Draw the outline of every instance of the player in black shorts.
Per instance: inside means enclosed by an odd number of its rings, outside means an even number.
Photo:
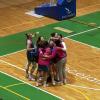
[[[26,78],[29,78],[29,80],[35,80],[33,77],[33,73],[37,65],[37,51],[35,50],[37,50],[35,46],[32,41],[32,34],[26,34],[27,38],[26,42],[27,50],[26,54],[27,56],[27,63],[25,67],[27,68],[25,68],[26,70]],[[32,68],[30,70],[30,74],[29,72],[29,68],[32,63]]]

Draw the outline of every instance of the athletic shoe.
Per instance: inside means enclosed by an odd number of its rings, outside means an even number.
[[[50,85],[46,84],[43,84],[43,87],[48,87]]]
[[[33,77],[29,77],[29,81],[35,81],[35,79]]]
[[[56,85],[55,80],[54,82],[53,80],[52,85]]]
[[[39,77],[39,81],[42,81],[43,79],[43,77]]]
[[[37,82],[36,85],[36,87],[43,85],[42,84]]]
[[[40,86],[39,85],[39,83],[36,83],[36,87]]]
[[[46,80],[43,84],[43,87],[47,87],[48,85],[46,82]]]
[[[65,79],[63,82],[64,85],[67,84],[67,80]]]

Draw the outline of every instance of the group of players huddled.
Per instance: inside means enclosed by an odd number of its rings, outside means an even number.
[[[51,36],[48,41],[43,38],[45,37],[39,36],[37,35],[39,34],[34,34],[28,33],[30,34],[26,34],[27,39],[26,43],[27,45],[27,53],[26,51],[27,57],[27,63],[25,67],[26,69],[26,78],[28,78],[30,80],[36,81],[36,86],[41,86],[42,84],[45,88],[48,84],[48,80],[53,85],[59,84],[58,83],[62,85],[67,83],[66,78],[66,66],[65,68],[67,59],[66,47],[65,43],[61,34],[55,33],[51,33]],[[32,35],[37,36],[33,38],[37,38],[34,44],[32,41],[33,37],[34,36]],[[35,77],[33,74],[35,70]],[[32,64],[32,67],[29,66]]]

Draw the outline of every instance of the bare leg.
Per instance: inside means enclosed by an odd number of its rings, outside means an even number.
[[[37,79],[36,86],[40,86],[42,84],[43,78],[43,71],[38,71],[37,74]]]
[[[46,87],[47,85],[47,78],[48,72],[44,72],[43,75],[44,79],[43,82],[43,86]]]
[[[34,80],[32,81],[36,80],[33,78],[33,73],[36,67],[36,62],[32,62],[32,68],[30,69],[29,80]]]
[[[26,78],[30,77],[29,76],[29,72],[28,74],[29,71],[29,68],[31,64],[31,63],[32,62],[28,61],[25,67],[26,71]]]
[[[52,81],[52,84],[55,85],[54,77],[54,73],[53,69],[54,65],[52,64],[50,67],[50,73]]]

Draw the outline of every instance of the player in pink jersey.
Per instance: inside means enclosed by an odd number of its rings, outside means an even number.
[[[59,80],[61,84],[66,84],[66,73],[65,68],[66,62],[67,58],[66,60],[67,56],[67,55],[61,40],[60,39],[55,42],[57,47],[57,53],[59,57],[58,56],[58,60],[56,64],[57,71],[57,75],[58,79]]]
[[[45,46],[43,48],[39,48],[39,52],[38,65],[38,77],[37,84],[35,85],[39,86],[39,78],[42,77],[43,77],[43,86],[46,86],[47,81],[47,77],[49,69],[50,62],[50,58],[44,57],[46,56],[50,56],[51,55],[51,51],[49,47],[48,46],[48,42],[45,41],[43,45]]]

